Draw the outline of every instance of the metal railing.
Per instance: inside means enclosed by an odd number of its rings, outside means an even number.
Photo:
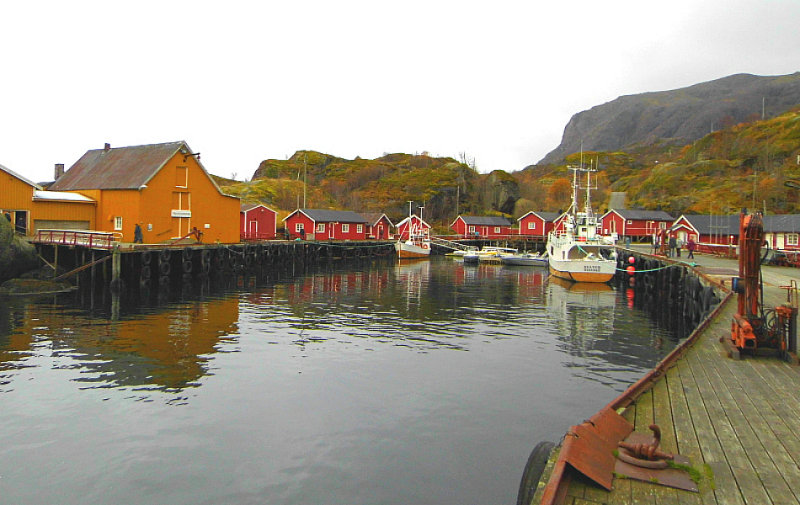
[[[76,246],[80,246],[98,249],[113,249],[120,241],[123,235],[118,232],[105,232],[89,230],[69,230],[47,229],[41,229],[36,231],[32,241],[35,243],[46,244]]]

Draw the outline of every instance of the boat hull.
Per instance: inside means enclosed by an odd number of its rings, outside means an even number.
[[[431,249],[429,244],[418,245],[416,244],[404,242],[396,242],[395,246],[399,259],[423,258],[429,257]]]
[[[545,257],[524,257],[505,256],[501,258],[504,265],[521,266],[529,266],[548,267],[548,259]]]
[[[575,282],[588,282],[603,283],[611,281],[616,272],[616,261],[586,261],[580,260],[554,261],[551,259],[549,263],[549,268],[551,275],[567,280]]]

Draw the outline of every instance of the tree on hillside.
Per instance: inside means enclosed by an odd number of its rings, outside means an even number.
[[[572,184],[569,178],[562,177],[555,180],[548,189],[547,194],[548,209],[555,209],[566,208],[571,201]]]

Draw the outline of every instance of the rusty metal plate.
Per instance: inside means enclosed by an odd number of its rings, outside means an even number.
[[[678,489],[695,492],[699,492],[698,485],[691,479],[686,471],[675,468],[655,469],[639,467],[617,459],[615,459],[614,473],[621,475],[637,480],[666,486]],[[631,444],[652,444],[657,440],[651,435],[642,433],[632,432],[624,441]],[[673,460],[674,464],[690,466],[690,460],[686,457],[675,453]]]
[[[683,470],[674,468],[658,469],[654,469],[644,468],[629,464],[617,459],[615,463],[614,472],[636,480],[662,485],[678,489],[695,492],[699,492],[697,484],[689,477],[688,473]],[[690,465],[690,461],[687,457],[679,455],[675,455],[674,462],[681,465]]]
[[[573,468],[607,490],[611,491],[616,458],[614,454],[618,443],[633,430],[633,426],[621,416],[611,409],[605,408],[584,423],[572,427],[566,436],[562,448],[562,454],[566,463],[570,464]]]
[[[626,437],[633,432],[633,425],[615,411],[607,407],[605,407],[588,419],[587,422],[595,427],[598,433],[604,438],[610,441],[614,446]]]

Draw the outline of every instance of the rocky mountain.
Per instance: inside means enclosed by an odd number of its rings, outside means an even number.
[[[773,118],[800,103],[800,72],[782,76],[759,76],[748,74],[738,74],[680,89],[623,96],[612,101],[575,114],[565,128],[561,144],[541,160],[538,164],[555,164],[563,162],[565,156],[581,150],[581,142],[584,151],[627,151],[642,145],[655,144],[682,146],[701,138],[714,131],[747,121],[762,118],[762,105],[765,118]]]

